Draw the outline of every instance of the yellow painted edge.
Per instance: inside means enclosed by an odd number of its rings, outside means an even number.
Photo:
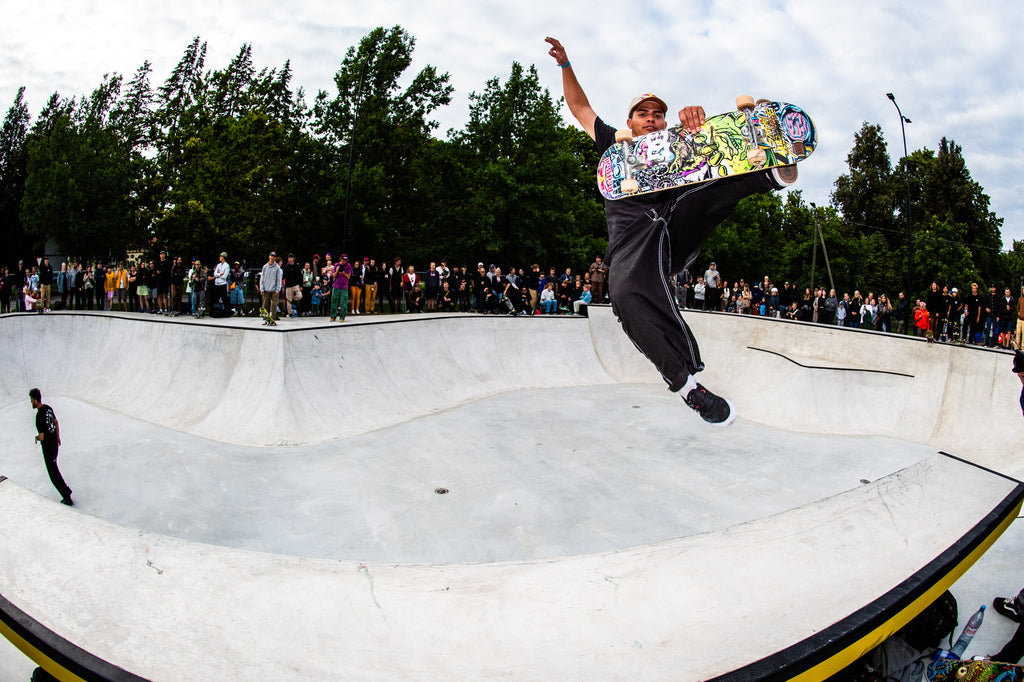
[[[0,633],[12,644],[29,658],[48,673],[62,682],[87,682],[84,679],[67,670],[19,635],[5,623],[0,620]]]
[[[819,682],[839,672],[866,654],[908,623],[948,589],[988,550],[1010,525],[1020,513],[1024,500],[1021,501],[1006,516],[997,527],[981,544],[939,581],[909,605],[876,629],[833,656],[810,669],[791,679],[791,682]]]

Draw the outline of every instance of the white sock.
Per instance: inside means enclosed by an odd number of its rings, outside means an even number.
[[[694,375],[690,374],[684,386],[680,389],[679,393],[684,401],[691,391],[697,387],[697,382]]]

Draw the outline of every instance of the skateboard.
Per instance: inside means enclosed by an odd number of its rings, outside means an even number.
[[[618,130],[615,143],[602,155],[597,172],[599,190],[608,199],[619,199],[779,166],[790,165],[807,158],[816,148],[817,140],[814,126],[809,116],[796,105],[744,96],[736,99],[738,110],[707,118],[699,133],[692,133],[679,125],[634,138],[629,130]]]
[[[1024,666],[994,662],[990,660],[962,661],[941,659],[930,662],[926,674],[928,682],[984,682],[988,681],[1011,682],[1019,682],[1024,679]]]
[[[272,314],[268,312],[265,308],[261,307],[259,312],[260,316],[264,321],[264,325],[275,326],[277,323]]]

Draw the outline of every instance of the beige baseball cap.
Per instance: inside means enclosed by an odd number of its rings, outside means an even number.
[[[656,103],[661,107],[663,112],[667,112],[668,108],[666,104],[662,99],[651,93],[645,93],[636,96],[631,100],[627,117],[627,119],[631,118],[634,111],[643,101],[652,101]]]

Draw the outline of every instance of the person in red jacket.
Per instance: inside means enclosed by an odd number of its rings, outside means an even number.
[[[914,323],[918,330],[918,336],[927,336],[931,339],[930,314],[924,301],[919,300],[918,305],[914,313]]]

